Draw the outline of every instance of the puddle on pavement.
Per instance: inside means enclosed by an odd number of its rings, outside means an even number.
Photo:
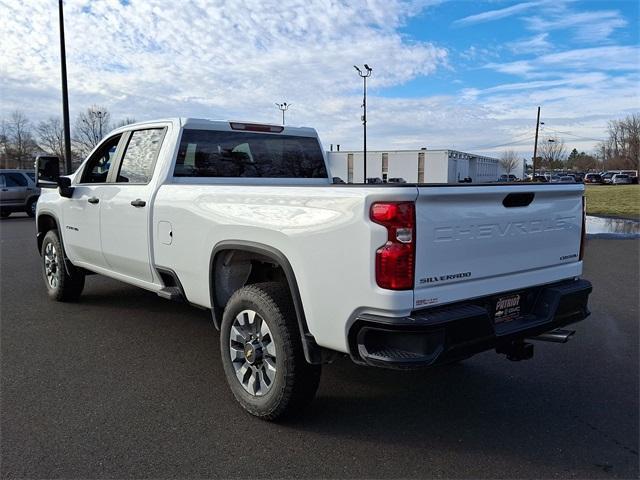
[[[615,238],[640,238],[640,222],[635,220],[596,217],[592,216],[586,216],[586,227],[587,235],[591,236]]]

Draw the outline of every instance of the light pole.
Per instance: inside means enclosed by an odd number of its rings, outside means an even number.
[[[354,67],[358,73],[361,78],[363,78],[363,102],[362,106],[364,110],[364,113],[362,117],[363,127],[363,146],[364,168],[364,183],[367,184],[367,158],[366,129],[367,125],[366,106],[366,82],[367,78],[371,76],[372,68],[365,64],[364,65],[365,70],[366,68],[366,73],[363,73],[359,67],[354,65]]]
[[[106,114],[107,113],[100,110],[99,110],[95,112],[96,117],[98,118],[99,126],[99,136],[100,136],[99,140],[103,139],[103,118],[105,118]]]
[[[64,147],[65,156],[64,160],[66,173],[68,174],[72,173],[71,145],[70,134],[69,106],[67,81],[66,54],[64,30],[63,5],[63,0],[59,0],[59,29],[60,41],[61,63],[62,102],[63,112]]]
[[[292,104],[288,104],[285,102],[281,103],[275,103],[282,112],[282,124],[285,125],[285,111],[287,111],[291,105]]]
[[[535,135],[534,152],[532,164],[532,181],[534,181],[535,177],[535,173],[536,169],[535,169],[537,153],[538,137],[539,127],[540,125],[544,125],[544,122],[540,122],[540,106],[538,106],[537,112],[536,131]]]

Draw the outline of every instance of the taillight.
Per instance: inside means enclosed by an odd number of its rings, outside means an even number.
[[[403,290],[412,289],[414,284],[415,252],[415,206],[413,202],[379,202],[371,205],[370,216],[371,220],[387,228],[388,236],[387,242],[376,251],[376,282],[379,287],[394,290]]]
[[[586,239],[586,199],[583,194],[582,201],[582,227],[579,256],[579,260],[583,260],[584,255],[584,251]]]

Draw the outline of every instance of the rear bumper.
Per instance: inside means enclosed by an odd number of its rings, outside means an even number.
[[[408,317],[396,318],[362,314],[354,323],[349,333],[350,354],[355,362],[375,366],[404,369],[425,367],[455,361],[489,349],[496,348],[583,320],[590,314],[587,304],[592,288],[591,283],[585,280],[572,280],[519,291],[527,301],[521,317],[505,323],[495,324],[493,314],[496,296],[492,296],[435,308],[416,310]]]

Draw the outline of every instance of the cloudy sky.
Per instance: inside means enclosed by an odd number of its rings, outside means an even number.
[[[558,0],[509,1],[363,0],[66,0],[65,16],[71,115],[94,103],[109,108],[114,119],[132,117],[141,120],[172,116],[249,120],[278,123],[280,114],[273,102],[291,102],[286,123],[317,127],[325,145],[341,143],[342,149],[360,148],[362,129],[360,124],[362,83],[352,65],[367,63],[373,67],[368,102],[370,148],[450,148],[494,154],[509,147],[531,157],[537,105],[542,105],[543,134],[561,137],[568,146],[590,151],[604,133],[608,121],[640,110],[640,69],[639,8],[636,0],[607,2]],[[18,108],[36,121],[61,112],[56,0],[0,0],[1,96],[0,117]]]

